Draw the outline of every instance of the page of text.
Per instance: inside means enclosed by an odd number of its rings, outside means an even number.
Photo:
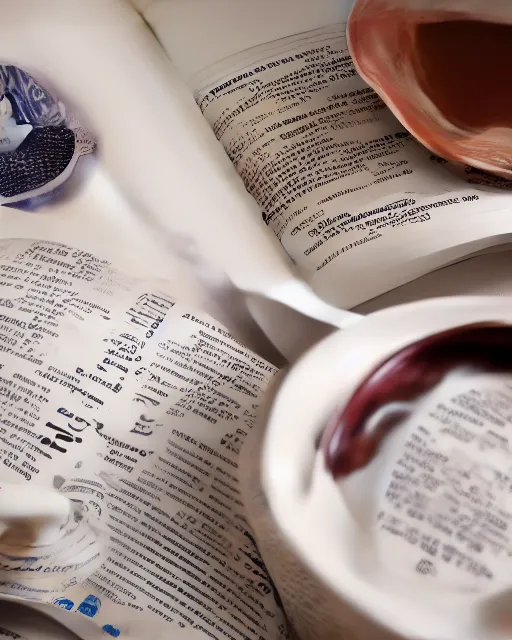
[[[506,236],[512,229],[508,208],[511,198],[505,193],[506,181],[492,178],[475,169],[455,169],[420,145],[398,122],[372,89],[358,76],[349,53],[345,35],[345,25],[340,24],[264,45],[222,62],[196,77],[193,82],[197,102],[242,178],[247,189],[261,207],[263,221],[271,228],[304,276],[322,296],[334,304],[352,306],[479,249],[510,240]]]
[[[49,241],[0,240],[0,482],[24,484],[30,482],[58,490],[73,501],[72,516],[55,544],[14,554],[0,544],[0,593],[27,600],[45,602],[70,612],[69,624],[79,612],[113,637],[157,637],[182,632],[184,638],[200,637],[259,640],[287,635],[284,617],[246,520],[238,486],[238,453],[254,424],[259,398],[276,369],[234,340],[218,322],[183,307],[166,292],[164,284],[142,282],[116,271],[110,264],[91,254]]]

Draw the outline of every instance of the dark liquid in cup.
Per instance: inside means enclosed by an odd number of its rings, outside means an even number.
[[[415,28],[416,60],[416,70],[421,88],[450,123],[465,129],[483,129],[491,127],[512,127],[512,83],[510,77],[512,66],[512,25],[470,20],[454,20],[419,24]]]
[[[461,368],[490,373],[512,373],[512,326],[489,324],[463,326],[427,337],[402,349],[377,366],[358,387],[343,410],[326,429],[321,442],[327,468],[334,478],[347,476],[365,467],[377,455],[383,439],[409,415],[399,408],[404,403],[414,403],[440,383],[447,374]],[[390,407],[384,418],[376,423],[371,420],[383,407]]]

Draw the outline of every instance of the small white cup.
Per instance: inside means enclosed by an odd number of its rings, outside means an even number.
[[[0,482],[0,545],[5,544],[18,547],[26,546],[35,547],[54,544],[62,535],[62,527],[69,521],[71,502],[63,495],[54,490],[42,488],[32,484],[28,486]]]

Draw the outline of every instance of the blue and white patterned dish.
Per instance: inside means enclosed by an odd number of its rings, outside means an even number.
[[[24,71],[12,65],[0,65],[0,204],[33,209],[56,194],[56,190],[70,177],[80,157],[94,152],[96,145],[93,135],[79,125],[74,119],[69,117],[62,102]]]

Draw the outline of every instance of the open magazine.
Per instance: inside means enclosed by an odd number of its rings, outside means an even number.
[[[175,301],[162,283],[143,282],[124,275],[90,253],[56,243],[5,239],[0,242],[0,390],[0,454],[2,466],[1,483],[33,483],[60,491],[77,506],[55,544],[23,551],[4,542],[0,551],[0,593],[14,598],[47,604],[83,614],[112,637],[139,637],[149,627],[154,637],[185,629],[201,630],[209,636],[258,639],[287,633],[279,599],[257,550],[238,487],[238,455],[256,420],[260,398],[276,369],[234,340],[218,322]]]
[[[259,406],[276,368],[232,338],[221,323],[173,297],[173,288],[161,281],[138,280],[117,270],[100,254],[75,246],[34,239],[14,239],[3,228],[0,248],[0,482],[37,483],[57,490],[74,501],[73,515],[54,546],[22,556],[1,548],[0,593],[7,597],[45,606],[83,637],[144,637],[150,628],[153,637],[271,639],[291,635],[280,596],[257,549],[258,525],[252,519],[244,467],[238,463],[251,434],[258,436]],[[254,205],[239,209],[240,216],[255,216],[246,229],[265,229],[253,240],[262,244],[262,263],[277,247],[293,261],[293,268],[319,297],[336,307],[348,308],[435,269],[510,240],[507,184],[475,170],[453,168],[418,145],[358,77],[349,56],[342,23],[334,24],[250,49],[198,73],[189,81],[199,108],[242,179]],[[233,228],[224,229],[230,242],[237,243]]]

